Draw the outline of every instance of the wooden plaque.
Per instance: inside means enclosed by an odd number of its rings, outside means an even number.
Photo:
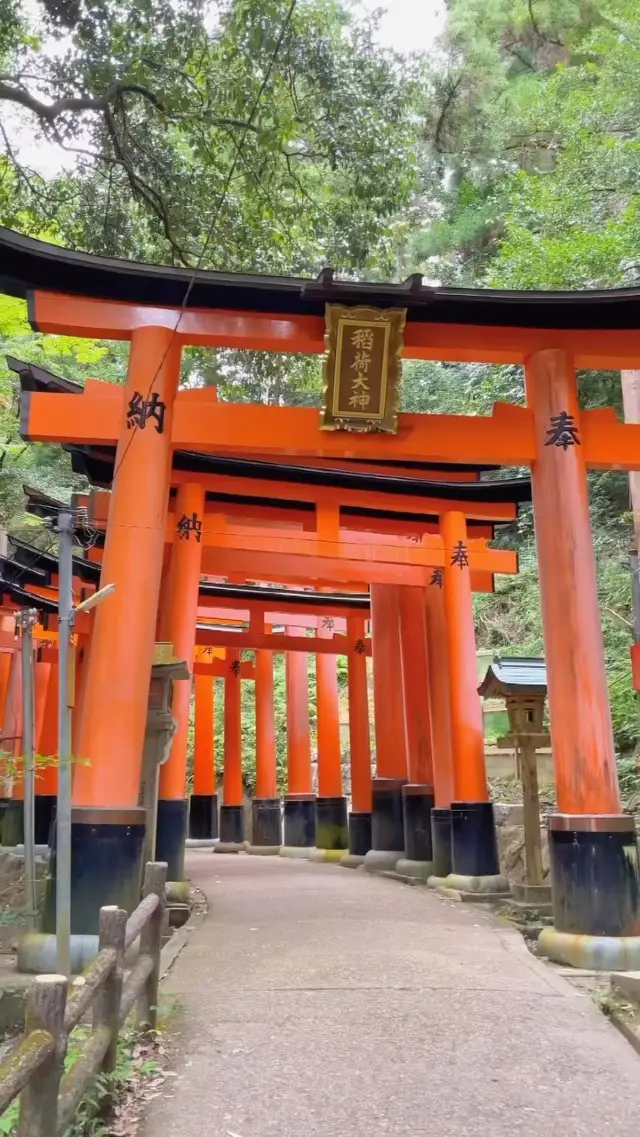
[[[325,345],[327,352],[324,370],[324,403],[321,414],[321,428],[367,432],[380,431],[395,433],[397,429],[397,405],[406,310],[400,309],[383,310],[365,307],[350,308],[340,305],[326,305],[326,324]]]

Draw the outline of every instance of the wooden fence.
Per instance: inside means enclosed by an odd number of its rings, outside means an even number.
[[[0,1114],[21,1093],[17,1137],[61,1137],[69,1127],[83,1098],[99,1075],[109,1075],[115,1070],[118,1034],[136,1002],[139,1028],[150,1033],[156,1026],[160,957],[164,918],[166,863],[147,863],[145,873],[143,899],[127,921],[127,912],[114,906],[100,909],[99,954],[71,986],[65,977],[57,975],[37,976],[28,994],[24,1040],[0,1068]],[[74,1064],[65,1073],[64,1065],[69,1035],[92,1007],[93,1027]],[[124,952],[140,937],[139,958],[124,980]],[[106,1090],[103,1101],[105,1108],[109,1105]]]

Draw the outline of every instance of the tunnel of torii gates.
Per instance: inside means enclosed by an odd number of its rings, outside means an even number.
[[[240,693],[243,676],[256,682],[257,764],[253,843],[363,859],[370,869],[417,862],[457,891],[503,891],[486,780],[471,591],[492,588],[494,574],[518,571],[514,552],[487,544],[532,492],[557,802],[549,823],[555,926],[543,932],[542,950],[557,959],[586,959],[613,967],[640,967],[639,878],[634,818],[621,813],[588,509],[588,469],[640,469],[640,426],[619,422],[613,408],[581,410],[575,369],[636,367],[640,358],[639,293],[631,290],[581,293],[509,293],[425,287],[418,276],[396,286],[341,281],[327,268],[313,281],[148,266],[74,253],[0,230],[0,287],[27,299],[32,327],[44,333],[130,341],[129,368],[124,388],[88,379],[82,388],[14,360],[21,382],[21,435],[28,441],[63,444],[94,486],[86,501],[89,524],[105,538],[75,564],[77,598],[101,582],[116,584],[114,595],[79,621],[74,720],[72,920],[74,932],[94,931],[100,903],[130,903],[139,881],[146,817],[139,798],[154,645],[168,642],[196,677],[196,812],[202,818],[214,796],[211,732],[213,675],[225,677],[225,732],[221,844],[236,849],[243,836]],[[325,402],[322,409],[220,403],[212,389],[179,389],[182,348],[188,345],[325,355]],[[522,364],[527,405],[496,404],[490,416],[395,414],[399,358]],[[3,613],[32,602],[42,607],[38,716],[41,745],[53,735],[51,687],[55,684],[56,565],[16,540],[3,564]],[[189,682],[175,682],[172,711],[178,727],[159,775],[156,850],[180,876],[187,823],[186,783]],[[288,772],[282,838],[275,777],[271,659],[286,651]],[[351,806],[347,832],[338,729],[336,659],[348,657]],[[318,786],[312,786],[306,657],[315,653],[318,715]],[[6,728],[18,683],[8,628],[3,642],[4,738],[19,735]],[[371,774],[366,661],[372,655],[375,776]],[[528,466],[532,478],[499,479],[496,470]],[[241,650],[255,651],[255,664],[241,663]]]

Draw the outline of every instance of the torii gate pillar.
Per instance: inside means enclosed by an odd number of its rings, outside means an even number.
[[[175,508],[177,528],[172,549],[170,570],[164,598],[167,610],[160,614],[162,641],[172,643],[174,658],[183,660],[192,674],[195,655],[196,629],[202,549],[201,536],[205,499],[205,492],[202,485],[194,482],[181,485],[178,490]],[[160,767],[158,789],[158,806],[156,836],[156,860],[167,862],[169,881],[182,881],[184,877],[185,840],[187,835],[189,802],[186,791],[188,733],[192,683],[181,679],[174,684],[171,710],[177,726],[167,761]]]
[[[554,759],[558,811],[549,820],[549,844],[553,889],[554,929],[545,929],[540,938],[540,951],[554,959],[585,968],[630,969],[640,967],[640,879],[634,817],[621,812],[598,601],[596,568],[591,535],[576,378],[572,360],[561,350],[544,350],[529,358],[526,368],[527,401],[534,411],[536,458],[532,468],[534,519],[537,543],[552,747]]]
[[[451,804],[452,872],[444,881],[447,887],[463,893],[500,893],[509,891],[508,883],[500,874],[493,806],[489,800],[485,767],[483,715],[477,688],[477,664],[466,524],[464,514],[451,510],[444,514],[441,523],[445,552],[443,589],[446,618],[447,655],[449,667],[451,724],[455,792],[456,798]]]
[[[244,812],[244,794],[242,770],[241,681],[241,660],[239,650],[227,649],[226,653],[227,675],[225,681],[224,710],[224,744],[223,801],[220,811],[220,840],[214,851],[222,853],[227,852],[231,853],[240,851],[244,846],[245,831]]]
[[[446,618],[444,604],[444,584],[443,575],[435,574],[425,595],[428,657],[432,664],[429,669],[429,679],[433,748],[435,805],[431,814],[433,873],[432,884],[442,883],[452,870],[451,845],[451,803],[454,796],[451,730],[450,686],[448,667],[438,665],[438,661],[447,660]]]
[[[316,799],[313,793],[310,736],[308,678],[308,654],[301,652],[287,652],[285,662],[287,713],[287,792],[284,802],[284,840],[280,855],[287,856],[307,857],[315,845],[316,829]],[[304,635],[304,629],[287,627],[287,635]]]
[[[196,674],[194,678],[194,734],[193,789],[190,797],[189,812],[189,837],[195,841],[209,841],[218,838],[218,802],[216,788],[215,753],[215,681],[213,675],[200,675]]]
[[[273,665],[273,653],[266,650],[257,650],[255,660],[256,769],[255,796],[252,805],[252,840],[246,851],[253,854],[270,855],[279,853],[282,842],[281,802],[277,790],[277,779]]]
[[[349,642],[348,673],[349,727],[351,786],[351,812],[349,816],[349,854],[341,859],[343,866],[357,868],[364,862],[364,858],[371,849],[372,786],[367,667],[364,641],[365,635],[365,618],[353,616],[348,618],[348,636]]]
[[[76,752],[84,759],[73,772],[71,933],[97,933],[100,907],[114,903],[130,911],[139,901],[146,817],[139,798],[170,485],[173,410],[180,372],[180,344],[170,327],[139,326],[132,333],[127,381],[120,425],[101,578],[102,584],[115,584],[114,595],[95,611]],[[54,854],[51,864],[52,876],[56,871]]]
[[[311,860],[340,861],[348,848],[348,825],[347,800],[343,793],[339,712],[339,698],[336,655],[318,653],[315,660],[316,678],[318,793],[316,804],[316,851],[311,855]],[[332,637],[331,629],[321,624],[317,632],[319,638],[328,639]]]
[[[376,756],[376,776],[372,782],[372,848],[365,858],[365,869],[370,872],[392,870],[405,851],[402,788],[408,781],[407,743],[400,632],[399,587],[391,584],[372,584],[370,589],[371,607],[374,712]]]

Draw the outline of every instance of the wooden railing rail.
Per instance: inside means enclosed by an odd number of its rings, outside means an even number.
[[[125,911],[116,907],[103,907],[100,913],[99,954],[71,986],[64,976],[53,975],[37,976],[28,993],[24,1040],[0,1067],[0,1115],[20,1093],[18,1137],[62,1137],[73,1120],[79,1105],[99,1075],[112,1075],[116,1066],[118,1035],[135,1002],[139,1028],[148,1033],[156,1028],[160,958],[165,907],[166,863],[154,862],[146,864],[143,900],[128,919]],[[93,1027],[73,1065],[65,1072],[64,1067],[69,1035],[92,1007]],[[124,951],[140,938],[140,957],[124,981]],[[101,1108],[109,1106],[109,1091],[101,1090]]]

